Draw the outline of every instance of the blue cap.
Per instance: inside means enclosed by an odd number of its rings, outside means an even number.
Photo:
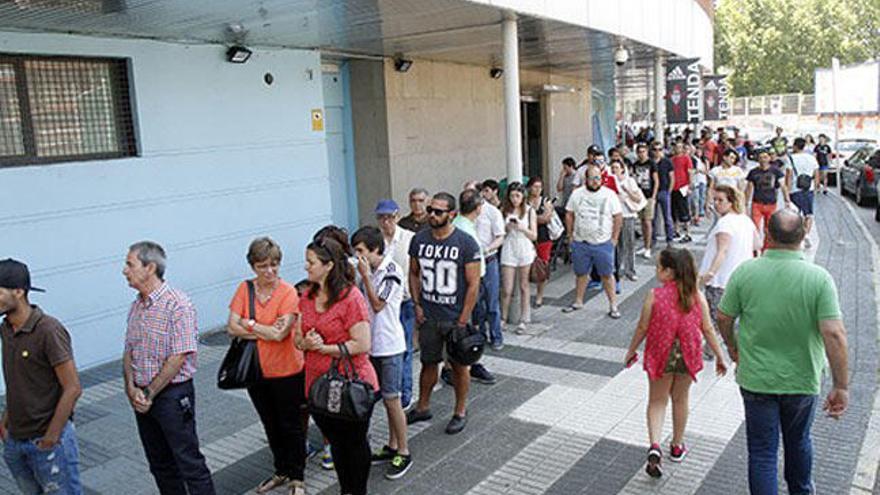
[[[394,200],[388,199],[383,199],[378,202],[375,210],[375,214],[380,215],[392,214],[397,213],[400,209],[398,205]]]

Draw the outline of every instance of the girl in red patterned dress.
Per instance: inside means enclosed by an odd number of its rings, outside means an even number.
[[[639,322],[625,358],[626,365],[631,365],[637,358],[636,350],[646,336],[644,367],[649,379],[649,400],[647,410],[648,431],[650,444],[646,472],[654,478],[662,476],[660,440],[667,402],[672,398],[673,432],[670,448],[670,460],[681,463],[687,452],[683,439],[688,413],[689,390],[702,366],[702,336],[706,338],[715,358],[717,375],[724,375],[727,369],[709,316],[707,300],[697,289],[697,274],[694,260],[689,250],[668,248],[659,253],[655,276],[662,285],[649,293],[643,305]]]

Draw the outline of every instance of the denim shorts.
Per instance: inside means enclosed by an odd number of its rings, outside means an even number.
[[[610,241],[600,244],[592,244],[582,241],[575,241],[572,245],[572,259],[575,274],[580,276],[589,274],[595,265],[598,276],[608,276],[612,274],[614,270],[614,247]]]
[[[401,395],[403,357],[403,353],[388,356],[374,357],[370,358],[376,372],[379,381],[381,397],[386,400],[398,399]]]
[[[814,198],[813,190],[798,190],[790,194],[790,199],[796,206],[804,216],[813,216],[814,212],[813,210]]]
[[[68,422],[63,429],[58,442],[51,450],[43,451],[37,448],[39,438],[19,440],[8,437],[5,442],[3,455],[7,465],[18,487],[23,494],[38,494],[53,491],[60,493],[77,495],[82,493],[79,472],[78,447],[75,430],[72,422]]]

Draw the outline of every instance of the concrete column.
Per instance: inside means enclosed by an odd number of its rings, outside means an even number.
[[[664,59],[662,55],[658,53],[655,57],[654,70],[654,100],[655,120],[654,125],[655,139],[664,145],[665,104],[664,100],[665,92],[665,76]]]
[[[522,152],[521,131],[519,66],[518,49],[518,28],[515,14],[507,14],[502,22],[503,46],[503,70],[506,140],[507,164],[507,173],[508,183],[522,180]]]

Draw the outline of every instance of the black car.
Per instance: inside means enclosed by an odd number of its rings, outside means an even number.
[[[846,161],[840,171],[841,189],[841,194],[853,194],[858,205],[865,205],[870,201],[877,200],[877,180],[880,173],[880,149],[869,144],[855,151]]]

